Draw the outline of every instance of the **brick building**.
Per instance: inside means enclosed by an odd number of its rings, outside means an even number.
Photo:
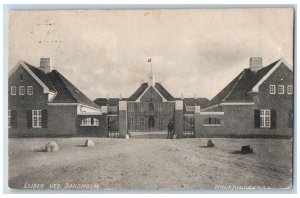
[[[53,135],[57,136],[61,135],[68,136],[78,136],[82,135],[87,136],[106,136],[107,131],[106,116],[102,113],[101,108],[89,99],[60,73],[52,67],[51,63],[49,58],[41,58],[39,69],[21,60],[9,73],[9,90],[8,94],[9,98],[8,112],[9,136],[49,136]]]
[[[128,131],[167,131],[167,126],[170,121],[174,122],[175,112],[175,105],[176,101],[183,101],[183,110],[184,116],[188,119],[183,120],[186,131],[192,131],[194,127],[193,113],[195,106],[204,104],[209,101],[205,98],[175,98],[163,87],[161,83],[155,82],[154,74],[151,72],[148,77],[148,83],[142,83],[138,89],[128,98],[99,98],[94,101],[98,105],[107,109],[109,116],[110,112],[109,109],[114,109],[115,114],[118,114],[119,105],[118,102],[122,101],[126,102],[127,125]]]
[[[249,62],[249,68],[245,69],[211,100],[204,106],[202,106],[200,112],[195,113],[195,127],[196,137],[207,136],[284,136],[291,136],[293,125],[293,73],[285,60],[281,59],[264,67],[262,65],[262,58],[258,57],[252,57]]]

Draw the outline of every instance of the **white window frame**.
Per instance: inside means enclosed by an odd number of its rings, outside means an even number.
[[[11,86],[11,95],[16,95],[17,93],[17,91],[16,86]]]
[[[275,93],[276,95],[276,85],[270,85],[270,94],[274,95]]]
[[[140,117],[140,125],[143,126],[145,125],[145,118],[144,117]]]
[[[19,95],[25,95],[25,86],[19,86]]]
[[[32,128],[42,128],[42,110],[32,110]]]
[[[13,126],[11,125],[12,119],[12,114],[11,116],[12,111],[10,110],[8,110],[8,128],[11,128]]]
[[[293,85],[287,85],[287,94],[293,94]]]
[[[159,118],[158,121],[159,126],[163,126],[164,125],[164,121],[163,118]]]
[[[83,119],[82,119],[80,127],[81,126],[99,126],[99,120],[96,118],[88,117]],[[93,120],[93,125],[92,122],[92,118]]]
[[[129,124],[130,126],[134,126],[134,119],[135,118],[131,117],[129,119]]]
[[[271,110],[269,109],[260,109],[260,128],[270,128],[271,126]]]
[[[284,94],[284,85],[278,85],[278,94]],[[281,89],[282,89],[282,90],[281,91]]]
[[[33,86],[27,86],[27,95],[33,95]]]
[[[221,126],[221,119],[216,117],[208,117],[204,119],[204,122],[203,126]],[[206,123],[205,121],[208,119],[212,119],[219,120],[220,123]]]

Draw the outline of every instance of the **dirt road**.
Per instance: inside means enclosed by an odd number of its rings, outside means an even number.
[[[103,189],[170,189],[174,190],[189,189],[215,189],[218,185],[233,186],[254,186],[270,188],[287,188],[292,186],[292,140],[270,139],[225,139],[219,138],[213,139],[216,146],[212,148],[204,148],[208,139],[182,139],[178,140],[158,139],[117,139],[91,138],[96,146],[91,148],[82,147],[85,138],[51,138],[61,146],[58,152],[49,153],[38,151],[51,139],[37,138],[16,138],[9,140],[9,183],[11,188],[51,188],[50,184],[59,184],[60,189],[88,188]],[[254,147],[255,153],[250,155],[242,155],[237,152],[241,146],[249,143]],[[44,184],[39,186],[33,184]]]

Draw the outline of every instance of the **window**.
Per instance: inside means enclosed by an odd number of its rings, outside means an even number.
[[[89,118],[91,117],[87,118],[86,118],[81,121],[81,126],[99,126],[99,120],[95,118]]]
[[[116,112],[117,110],[117,106],[108,106],[108,111],[111,112]]]
[[[27,95],[33,95],[33,87],[31,86],[27,86]]]
[[[144,104],[140,103],[139,108],[140,112],[144,112]]]
[[[16,95],[16,86],[11,86],[11,95]]]
[[[284,94],[284,85],[279,85],[278,88],[278,94]]]
[[[194,112],[195,110],[195,106],[186,106],[186,111],[189,111]]]
[[[287,88],[287,94],[293,94],[293,85],[288,85]]]
[[[149,111],[154,111],[154,104],[153,103],[149,103]]]
[[[10,109],[8,112],[8,128],[11,128],[12,126],[12,112]]]
[[[271,113],[269,109],[261,109],[260,112],[260,127],[263,128],[270,128],[271,126]]]
[[[163,108],[161,103],[159,103],[158,106],[158,111],[161,112],[162,112]]]
[[[134,119],[135,118],[131,117],[129,119],[129,125],[132,126],[134,125]]]
[[[134,112],[134,104],[133,103],[129,103],[128,106],[128,111],[130,112]]]
[[[19,89],[19,95],[25,95],[25,87],[24,86],[20,86]]]
[[[41,128],[42,126],[42,111],[40,110],[32,110],[32,127],[35,128]]]
[[[142,117],[140,119],[140,124],[141,126],[145,125],[145,119],[146,118]]]
[[[163,118],[159,118],[158,121],[159,126],[163,126],[164,122],[163,124]]]
[[[274,85],[270,85],[270,94],[276,94],[276,86]]]
[[[221,126],[221,122],[219,118],[208,117],[210,118],[206,118],[204,121],[204,125],[202,126]]]

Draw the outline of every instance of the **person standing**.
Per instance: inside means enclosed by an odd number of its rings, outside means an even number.
[[[171,120],[168,124],[168,134],[167,139],[172,139],[173,137],[173,123]]]

